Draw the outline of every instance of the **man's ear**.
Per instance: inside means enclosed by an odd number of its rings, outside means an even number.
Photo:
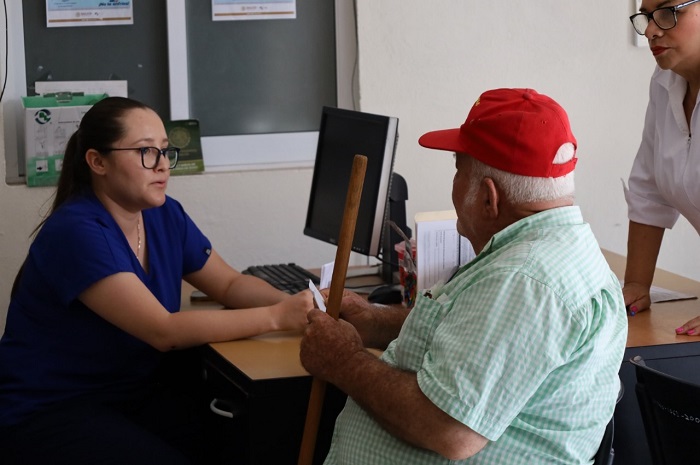
[[[488,218],[494,219],[498,217],[499,211],[499,203],[500,199],[499,192],[493,179],[489,177],[486,177],[482,179],[480,187],[482,202],[482,208],[484,215]]]
[[[87,164],[91,171],[99,175],[104,174],[106,169],[105,164],[105,160],[104,156],[100,154],[97,150],[93,149],[89,149],[85,155],[85,159]]]

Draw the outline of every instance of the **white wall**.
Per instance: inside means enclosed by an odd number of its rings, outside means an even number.
[[[464,0],[358,0],[358,15],[361,110],[400,117],[396,170],[407,179],[409,190],[408,213],[410,219],[418,211],[449,209],[453,162],[449,154],[419,148],[417,138],[428,130],[458,126],[465,118],[469,108],[482,91],[497,87],[531,87],[554,98],[568,111],[579,146],[580,161],[577,170],[577,201],[603,247],[625,253],[627,219],[620,178],[626,179],[639,142],[653,60],[647,48],[634,48],[628,16],[633,12],[632,0],[575,2],[558,0],[483,2]],[[311,168],[233,173],[217,173],[172,178],[168,193],[181,201],[221,254],[239,269],[251,264],[292,261],[306,267],[316,267],[335,258],[335,248],[302,235],[311,178]],[[12,281],[29,245],[29,234],[50,202],[51,189],[0,185],[0,332],[3,328]],[[700,280],[700,268],[693,266],[700,254],[698,236],[683,219],[666,237],[659,262],[660,267]],[[2,138],[0,134],[0,179],[6,178]]]
[[[577,172],[577,200],[603,248],[626,254],[627,216],[620,178],[627,179],[639,143],[647,101],[649,80],[655,64],[648,47],[635,47],[629,17],[634,11],[633,0],[611,1],[596,0],[584,2],[555,0],[484,2],[461,0],[358,0],[361,104],[363,110],[399,116],[400,137],[396,170],[407,178],[409,189],[409,215],[418,211],[451,208],[450,195],[453,161],[448,153],[419,148],[417,138],[428,130],[460,126],[472,104],[483,90],[500,87],[531,87],[554,98],[566,109],[579,144]],[[681,219],[674,229],[667,232],[658,264],[662,268],[700,280],[700,238],[685,220]]]

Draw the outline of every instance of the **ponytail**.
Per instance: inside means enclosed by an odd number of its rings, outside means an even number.
[[[135,100],[123,97],[108,97],[95,104],[84,115],[76,132],[72,134],[67,143],[64,153],[63,165],[52,205],[49,211],[32,233],[33,236],[38,232],[49,217],[64,203],[72,197],[83,195],[92,190],[92,184],[91,171],[84,157],[89,149],[101,150],[112,145],[124,135],[125,129],[121,118],[131,109],[152,109],[147,105]]]

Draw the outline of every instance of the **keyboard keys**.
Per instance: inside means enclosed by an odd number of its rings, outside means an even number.
[[[320,284],[320,278],[307,270],[293,263],[277,264],[254,266],[248,267],[243,273],[258,277],[266,281],[275,287],[288,293],[293,294],[308,288],[308,280],[310,279],[316,284]]]

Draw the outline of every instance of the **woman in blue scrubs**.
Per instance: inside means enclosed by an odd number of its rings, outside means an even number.
[[[111,97],[98,102],[85,115],[67,144],[62,171],[51,211],[37,228],[36,235],[13,287],[5,332],[0,342],[0,453],[3,463],[91,463],[168,464],[205,463],[198,410],[192,384],[177,376],[184,368],[185,349],[212,342],[242,338],[274,330],[300,329],[307,324],[306,314],[314,305],[309,291],[290,296],[257,278],[239,273],[222,259],[176,200],[165,195],[171,168],[176,165],[179,149],[170,146],[164,126],[158,115],[150,107],[129,98]],[[180,312],[181,284],[184,280],[233,311],[207,310]]]

